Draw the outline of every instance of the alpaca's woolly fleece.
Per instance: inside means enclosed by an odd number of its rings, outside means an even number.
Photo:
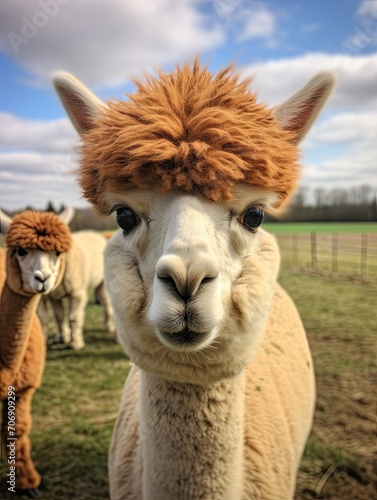
[[[5,240],[8,247],[20,247],[24,249],[39,249],[45,251],[56,251],[61,253],[69,251],[71,243],[71,236],[68,227],[61,221],[57,215],[47,212],[38,212],[31,210],[27,210],[14,216],[12,223],[6,235]]]
[[[293,144],[294,134],[281,128],[272,111],[256,101],[256,97],[247,88],[248,82],[239,82],[229,68],[214,75],[196,61],[191,69],[188,64],[170,74],[159,74],[159,78],[150,77],[145,83],[137,83],[138,90],[127,101],[113,100],[96,119],[93,127],[82,135],[81,175],[80,182],[86,198],[104,212],[109,210],[101,196],[105,192],[121,192],[130,187],[151,188],[163,192],[179,189],[196,194],[200,194],[213,201],[232,199],[231,189],[234,183],[245,183],[277,193],[280,205],[294,189],[299,172],[297,147]]]
[[[66,264],[64,276],[60,285],[49,294],[49,298],[53,299],[52,304],[57,322],[58,330],[56,341],[70,343],[73,348],[82,348],[85,344],[82,330],[85,316],[85,309],[88,299],[89,289],[93,287],[95,297],[104,307],[106,329],[114,335],[115,329],[112,317],[113,313],[108,295],[104,285],[104,271],[103,254],[107,241],[103,235],[94,231],[79,231],[71,234],[72,244],[66,256]],[[58,313],[65,307],[61,300],[66,297],[70,305],[70,318],[65,314]],[[44,330],[47,331],[48,323],[48,315],[43,315],[38,311]]]

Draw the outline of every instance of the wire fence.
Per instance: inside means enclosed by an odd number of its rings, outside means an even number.
[[[377,279],[377,233],[344,234],[340,233],[328,234],[312,232],[308,233],[276,234],[282,257],[282,266],[286,268],[293,267],[301,267],[312,271],[357,276],[362,280]]]

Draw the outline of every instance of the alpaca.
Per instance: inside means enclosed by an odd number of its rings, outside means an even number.
[[[41,478],[35,467],[30,454],[31,406],[33,394],[41,382],[45,360],[45,347],[43,333],[36,311],[42,295],[58,286],[63,276],[65,265],[65,257],[71,242],[70,233],[63,221],[53,214],[47,212],[41,213],[28,210],[15,216],[12,220],[1,213],[1,232],[6,233],[5,241],[8,248],[5,258],[5,251],[1,251],[0,283],[1,288],[0,307],[1,311],[0,320],[0,395],[3,405],[2,441],[6,451],[10,477],[7,488],[11,491],[28,495],[31,499],[37,496]],[[29,254],[35,252],[39,248],[44,249],[46,263],[51,259],[57,263],[56,273],[49,273],[47,266],[35,272],[33,279],[26,279],[22,274],[20,263],[24,261]]]
[[[113,339],[116,339],[112,308],[104,282],[104,273],[103,254],[107,241],[103,235],[94,231],[85,230],[71,233],[72,237],[72,244],[66,258],[66,270],[61,284],[46,297],[46,302],[42,304],[38,312],[46,335],[48,328],[48,322],[47,299],[51,303],[58,329],[54,342],[62,342],[77,350],[84,348],[85,344],[83,334],[83,328],[89,288],[94,288],[95,299],[104,307],[106,329],[113,335]],[[64,297],[68,297],[69,307],[69,319],[65,311],[63,301]]]
[[[285,500],[293,497],[297,470],[312,423],[315,395],[313,367],[305,333],[294,304],[277,282],[279,254],[275,239],[260,227],[265,209],[280,207],[293,191],[299,174],[298,145],[322,108],[333,86],[333,76],[322,72],[283,105],[272,110],[257,102],[246,82],[239,82],[229,68],[214,75],[196,61],[192,67],[188,65],[137,84],[137,91],[126,101],[113,100],[104,104],[71,75],[60,73],[54,77],[55,87],[82,140],[80,178],[85,197],[104,213],[116,212],[119,229],[105,249],[105,278],[114,310],[115,323],[119,337],[134,364],[125,384],[109,453],[110,496],[112,500],[241,500],[252,499]]]

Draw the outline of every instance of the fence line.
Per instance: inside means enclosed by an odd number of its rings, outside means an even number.
[[[296,266],[308,268],[313,271],[321,271],[351,275],[357,275],[362,279],[377,278],[377,233],[341,234],[336,233],[328,234],[313,232],[306,233],[277,234],[276,237],[278,241],[282,256],[282,262],[283,266]]]

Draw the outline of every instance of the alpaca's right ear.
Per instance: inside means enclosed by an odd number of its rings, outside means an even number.
[[[98,98],[84,86],[81,82],[71,75],[67,73],[58,73],[53,78],[53,82],[56,90],[73,124],[80,135],[82,135],[89,131],[94,126],[95,118],[102,114],[107,105]]]
[[[73,218],[75,213],[75,209],[73,207],[69,206],[68,205],[62,212],[58,214],[58,216],[66,225],[70,225],[69,224]]]
[[[320,112],[329,96],[335,84],[335,79],[333,74],[324,72],[318,74],[303,88],[287,101],[276,109],[274,113],[282,128],[293,133],[291,143],[298,145],[305,136]]]
[[[11,223],[12,223],[12,219],[8,216],[1,210],[0,211],[0,233],[5,234],[8,230]]]

